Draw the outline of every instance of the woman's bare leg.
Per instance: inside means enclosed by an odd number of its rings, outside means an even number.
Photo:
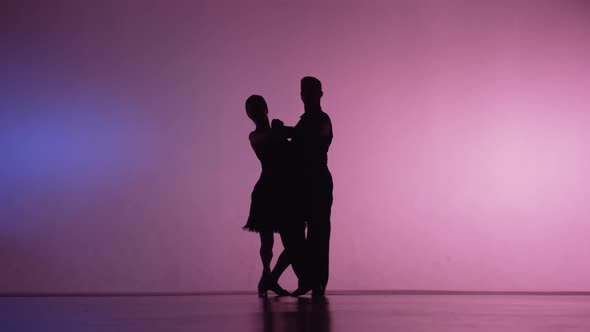
[[[260,232],[260,238],[261,242],[260,249],[260,257],[262,262],[263,268],[263,276],[269,276],[271,272],[271,268],[270,268],[273,255],[274,236],[273,232]]]
[[[268,281],[271,275],[271,271],[270,267],[273,255],[274,236],[272,232],[260,232],[260,239],[261,243],[260,248],[260,255],[263,267],[263,271],[260,280],[258,284],[258,296],[266,296],[268,287]]]
[[[287,249],[283,249],[271,273],[271,277],[273,281],[278,281],[278,280],[283,273],[289,266],[291,262]]]

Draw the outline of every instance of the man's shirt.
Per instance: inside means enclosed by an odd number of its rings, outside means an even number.
[[[293,146],[296,157],[302,168],[309,171],[322,170],[327,169],[327,155],[333,136],[331,121],[328,115],[320,109],[320,110],[304,113],[296,125],[293,130],[292,141]]]

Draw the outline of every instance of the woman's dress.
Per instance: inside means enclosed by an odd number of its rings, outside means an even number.
[[[248,220],[243,229],[255,232],[279,232],[293,215],[292,206],[292,176],[290,169],[292,164],[289,160],[289,143],[285,136],[280,134],[279,130],[272,129],[261,131],[255,131],[250,134],[250,143],[262,166],[262,172],[251,194],[251,202]]]

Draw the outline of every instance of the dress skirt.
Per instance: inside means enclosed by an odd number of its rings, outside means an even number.
[[[257,182],[251,195],[251,202],[249,214],[247,222],[243,229],[248,231],[257,232],[280,232],[282,227],[289,218],[291,213],[289,206],[289,200],[286,194],[287,189],[284,181],[279,181],[263,173]]]

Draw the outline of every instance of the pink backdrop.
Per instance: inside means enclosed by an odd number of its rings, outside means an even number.
[[[0,166],[0,292],[77,292],[254,290],[260,270],[257,235],[240,230],[247,216],[250,194],[260,167],[246,139],[252,127],[242,105],[251,93],[265,96],[272,116],[293,125],[303,110],[299,97],[299,78],[314,74],[324,82],[324,109],[332,118],[335,136],[328,160],[335,181],[330,289],[561,290],[589,291],[590,215],[590,93],[590,6],[584,1],[366,1],[350,2],[268,1],[246,4],[242,1],[159,1],[68,2],[20,1],[1,9],[3,37],[0,86],[0,143],[3,151]],[[294,287],[291,270],[284,285]]]

